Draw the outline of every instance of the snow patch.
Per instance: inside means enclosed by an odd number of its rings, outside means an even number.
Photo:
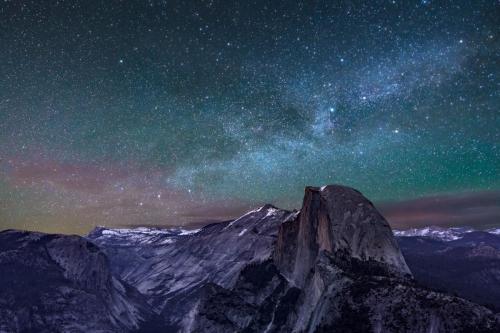
[[[267,217],[269,217],[275,215],[279,210],[275,208],[269,208],[267,213],[266,214],[264,218]]]
[[[463,238],[465,234],[475,231],[475,229],[467,227],[457,227],[445,228],[437,227],[429,226],[431,227],[420,228],[416,228],[405,230],[393,230],[394,235],[400,237],[414,237],[418,236],[423,237],[427,237],[444,241],[450,241],[457,240]]]
[[[180,229],[180,231],[179,235],[190,235],[198,233],[201,229],[185,230],[187,229]]]
[[[496,235],[500,235],[500,228],[496,228],[498,229],[490,229],[486,230],[486,232],[491,233]]]
[[[242,219],[247,216],[260,211],[263,207],[260,207],[260,208],[252,210],[246,213],[240,217],[233,221],[228,224],[223,230],[225,230],[229,228]]]

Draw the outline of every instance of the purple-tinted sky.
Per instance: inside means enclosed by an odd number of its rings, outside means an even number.
[[[402,228],[432,226],[471,226],[478,229],[482,229],[496,227],[500,226],[500,191],[489,191],[485,192],[466,193],[449,195],[433,196],[407,201],[391,203],[382,203],[377,206],[386,218],[390,221],[392,226],[396,228]]]

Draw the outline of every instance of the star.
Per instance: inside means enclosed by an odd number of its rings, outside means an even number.
[[[420,0],[411,5],[394,1],[367,1],[357,7],[319,2],[312,7],[291,1],[256,6],[249,2],[235,1],[229,11],[223,2],[166,6],[163,2],[137,2],[132,8],[124,2],[105,2],[89,16],[74,10],[74,2],[59,2],[56,12],[50,6],[5,2],[0,13],[2,36],[10,47],[0,49],[3,79],[0,84],[0,216],[5,217],[4,228],[15,228],[24,225],[37,230],[57,230],[86,234],[92,221],[97,224],[105,217],[106,224],[188,224],[213,218],[230,219],[252,206],[268,202],[289,209],[300,207],[304,186],[334,182],[355,187],[375,202],[403,200],[446,192],[493,190],[500,188],[495,166],[500,164],[497,121],[500,102],[498,93],[497,26],[491,16],[499,10],[496,1],[464,1],[444,2]],[[142,211],[147,207],[147,216],[128,213]],[[382,177],[390,171],[391,183]],[[413,162],[408,176],[408,161]]]

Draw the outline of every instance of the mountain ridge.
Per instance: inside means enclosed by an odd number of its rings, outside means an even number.
[[[304,205],[300,211],[289,211],[266,205],[248,212],[235,220],[212,224],[195,231],[144,229],[118,231],[101,228],[90,233],[86,240],[73,236],[47,235],[58,240],[51,247],[59,267],[66,267],[66,277],[75,283],[96,285],[91,275],[81,281],[80,277],[92,271],[85,269],[88,255],[79,255],[80,244],[86,244],[103,258],[105,269],[100,270],[124,286],[130,286],[137,296],[125,301],[140,305],[141,320],[127,325],[113,325],[105,310],[96,315],[99,319],[87,325],[112,332],[132,331],[146,327],[157,327],[156,331],[167,332],[382,332],[493,332],[500,327],[500,317],[486,308],[463,299],[434,291],[420,285],[414,280],[388,223],[368,199],[354,189],[338,185],[307,187],[304,194]],[[5,242],[3,252],[23,251],[23,242]],[[23,258],[13,254],[7,262],[0,252],[0,266],[7,267],[10,262],[22,262]],[[30,243],[34,260],[44,257],[43,247]],[[52,293],[60,287],[55,279],[46,284]],[[46,306],[56,312],[57,306],[50,302]],[[15,266],[11,276],[20,273],[20,268]],[[7,305],[0,304],[0,311],[8,311]],[[35,309],[31,310],[43,318],[45,314]],[[52,332],[64,330],[54,326]],[[108,293],[120,293],[111,289]]]

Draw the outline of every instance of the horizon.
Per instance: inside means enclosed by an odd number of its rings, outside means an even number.
[[[478,192],[447,193],[439,195],[421,197],[408,200],[374,203],[375,207],[389,223],[393,230],[406,230],[414,228],[418,229],[428,227],[441,227],[445,228],[456,227],[470,227],[477,230],[484,230],[500,227],[500,205],[500,191],[482,191]],[[85,236],[95,229],[100,227],[111,229],[151,228],[156,229],[172,229],[179,228],[189,230],[198,229],[210,224],[219,223],[235,220],[249,212],[270,203],[265,203],[251,207],[233,215],[214,217],[207,219],[209,212],[202,213],[198,216],[199,220],[186,224],[165,223],[155,224],[140,223],[130,224],[117,224],[107,225],[98,223],[89,225],[87,229],[76,232],[71,231],[67,232],[56,229],[43,230],[36,226],[2,226],[0,232],[6,230],[21,230],[51,233]],[[289,208],[275,207],[280,209],[301,211],[301,207]]]

